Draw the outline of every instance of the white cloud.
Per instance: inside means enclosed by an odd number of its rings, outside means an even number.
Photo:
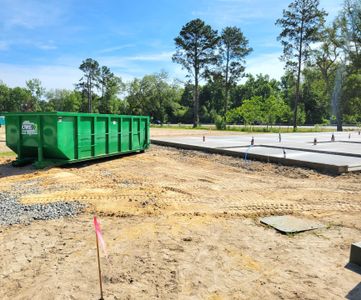
[[[101,54],[104,53],[109,53],[114,52],[125,49],[126,48],[131,48],[136,46],[133,44],[126,44],[124,45],[116,46],[103,49],[97,52]]]
[[[54,1],[50,0],[46,1],[39,1],[31,0],[27,1],[15,0],[2,0],[0,3],[1,8],[0,15],[0,24],[2,24],[5,29],[10,29],[14,27],[20,27],[28,29],[32,29],[56,24],[58,25],[60,20],[64,19],[65,13],[68,6],[66,1]]]
[[[10,50],[11,47],[18,46],[35,48],[43,50],[52,50],[57,49],[57,47],[54,42],[54,41],[51,40],[47,41],[38,41],[34,39],[30,39],[26,38],[27,39],[11,39],[4,41],[0,41],[0,51],[6,51]]]
[[[275,19],[282,11],[282,7],[278,1],[252,0],[215,0],[211,2],[204,0],[202,2],[202,9],[193,11],[192,14],[196,17],[205,18],[207,21],[220,27],[243,24],[254,23],[266,19]]]
[[[81,76],[81,72],[76,68],[78,67],[70,66],[55,65],[37,66],[14,65],[10,64],[0,64],[1,74],[0,80],[11,87],[20,86],[25,86],[25,82],[30,79],[34,78],[38,78],[42,83],[44,87],[48,89],[57,88],[67,88],[72,89]]]
[[[0,80],[12,87],[19,86],[25,86],[26,81],[33,78],[39,78],[46,89],[55,89],[59,88],[73,89],[75,84],[82,76],[77,64],[72,64],[64,65],[58,64],[41,66],[2,64],[0,62],[1,75]],[[149,74],[160,71],[161,67],[156,70],[150,70],[135,63],[142,60],[164,61],[167,57],[169,62],[162,66],[164,70],[168,72],[171,78],[178,79],[185,82],[187,73],[180,65],[172,63],[165,54],[153,55],[148,54],[125,58],[120,58],[108,60],[99,60],[99,63],[109,66],[113,70],[115,74],[121,77],[125,81],[130,81],[137,77],[143,76]],[[280,53],[273,53],[255,56],[247,60],[247,65],[246,72],[255,75],[261,73],[270,75],[271,78],[279,79],[283,74],[283,63],[279,61],[279,57]],[[74,57],[74,61],[81,61],[75,59]]]
[[[79,79],[81,78],[82,74],[77,65],[55,65],[33,66],[18,65],[2,64],[0,63],[1,74],[0,81],[2,81],[10,87],[14,87],[18,86],[22,87],[26,87],[26,81],[37,77],[41,81],[43,86],[48,90],[53,89],[74,89],[74,84],[78,83]],[[116,75],[121,77],[124,82],[130,81],[135,78],[134,74],[127,72],[120,72],[114,71]]]
[[[31,45],[42,50],[53,50],[57,49],[57,47],[54,43],[53,41],[49,41],[45,42],[39,42],[31,43],[30,41],[30,44],[33,44]]]
[[[152,54],[138,55],[133,56],[124,58],[127,60],[134,61],[171,61],[171,58],[174,52],[172,51],[168,51],[170,52],[164,52]]]
[[[256,0],[215,0],[211,1],[205,0],[199,0],[202,8],[192,12],[192,16],[203,18],[215,25],[221,27],[233,25],[246,24],[260,22],[267,19],[274,21],[282,16],[282,10],[287,8],[291,1],[283,0],[278,1]],[[321,0],[319,7],[325,9],[329,14],[328,18],[329,22],[333,20],[340,10],[342,6],[343,0]]]
[[[111,68],[124,68],[131,69],[133,73],[137,73],[145,71],[138,62],[144,63],[149,62],[157,62],[164,63],[171,62],[171,57],[174,52],[167,52],[155,53],[143,54],[139,54],[131,56],[104,56],[95,58],[100,64],[105,65]]]
[[[277,53],[263,54],[256,56],[254,56],[248,59],[247,60],[246,73],[250,73],[254,75],[262,73],[263,74],[268,74],[272,78],[279,80],[284,73],[284,63],[279,60],[281,53],[275,52]]]

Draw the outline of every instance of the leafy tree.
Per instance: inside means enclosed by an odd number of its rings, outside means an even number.
[[[239,111],[239,112],[243,119],[246,125],[250,125],[256,122],[260,124],[263,120],[264,116],[262,110],[262,98],[258,96],[255,96],[250,99],[246,99],[243,103]]]
[[[200,90],[199,100],[201,111],[202,113],[200,117],[202,122],[210,123],[208,122],[214,122],[215,116],[224,113],[223,109],[224,107],[223,98],[224,100],[224,82],[221,74],[214,74],[208,81]]]
[[[361,67],[361,2],[354,0],[345,0],[343,8],[335,22],[338,29],[337,34],[339,48],[341,49],[340,62],[336,71],[335,77],[335,81],[332,98],[333,104],[333,112],[336,116],[337,126],[337,131],[342,131],[343,112],[348,109],[346,103],[341,103],[346,98],[342,95],[345,91],[343,86],[350,76],[358,73]],[[345,92],[349,95],[349,90]]]
[[[27,89],[19,87],[14,87],[16,88],[10,89],[9,96],[6,100],[5,103],[5,109],[6,111],[15,112],[30,112],[35,111],[36,107],[36,103],[33,98],[30,91]]]
[[[361,69],[361,5],[360,1],[356,0],[344,0],[344,6],[339,16],[336,21],[339,29],[339,39],[343,52],[344,50],[345,60],[351,62],[351,66],[353,70],[357,70]]]
[[[237,106],[239,107],[236,107],[227,111],[226,118],[226,122],[228,123],[235,124],[239,124],[243,122],[243,119],[241,110],[241,106]]]
[[[226,115],[228,109],[229,103],[229,94],[230,86],[235,84],[244,75],[245,67],[245,57],[253,50],[248,45],[248,40],[244,36],[240,28],[234,27],[226,27],[222,32],[220,41],[219,46],[219,68],[224,80],[224,115]]]
[[[344,83],[342,95],[342,111],[345,116],[345,119],[352,123],[361,122],[361,71],[352,74],[346,78]]]
[[[55,89],[57,90],[52,90],[48,92],[46,96],[47,98],[47,103],[42,104],[43,109],[45,108],[51,110],[69,112],[77,112],[81,111],[82,99],[82,94],[78,91],[74,91],[63,89]]]
[[[316,67],[308,67],[303,70],[303,80],[304,82],[302,88],[302,101],[304,105],[306,116],[306,124],[322,124],[326,122],[326,120],[330,120],[330,105],[331,91],[327,90],[329,89],[328,82],[322,74],[323,71]],[[332,72],[326,76],[329,76],[329,80],[334,77]]]
[[[285,116],[287,113],[289,108],[287,105],[281,98],[274,95],[270,95],[264,102],[262,106],[263,114],[263,123],[264,121],[267,125],[273,125],[275,124],[277,120],[282,121],[284,121]]]
[[[154,121],[160,121],[162,124],[168,121],[177,114],[177,110],[182,108],[180,104],[181,93],[177,86],[173,86],[167,83],[168,75],[162,71],[161,73],[152,75],[146,75],[141,79],[135,79],[129,84],[128,91],[128,95],[126,99],[130,113],[144,115],[150,115]]]
[[[180,118],[177,122],[192,123],[194,119],[193,116],[193,109],[194,89],[194,85],[188,82],[187,82],[181,92],[180,104],[183,108],[182,109],[182,115]]]
[[[287,104],[277,95],[271,95],[267,98],[263,99],[259,96],[255,96],[250,99],[244,100],[242,105],[238,107],[232,109],[227,112],[227,122],[236,123],[241,123],[243,120],[246,125],[257,123],[263,123],[269,125],[274,125],[278,121],[283,122],[287,117],[289,112],[289,108]]]
[[[30,91],[35,100],[39,103],[44,95],[46,90],[45,89],[42,85],[41,81],[39,79],[35,78],[27,81],[26,80],[26,85],[27,87]]]
[[[287,10],[283,10],[283,17],[276,21],[276,25],[280,26],[282,30],[278,38],[281,42],[283,46],[283,53],[282,60],[286,61],[286,68],[295,72],[297,77],[294,109],[293,126],[295,130],[297,126],[297,112],[300,95],[300,82],[301,78],[302,64],[308,60],[311,52],[311,48],[310,45],[320,40],[320,30],[324,24],[326,13],[324,10],[318,8],[319,4],[319,0],[295,0],[290,3]]]
[[[90,58],[88,58],[84,61],[83,61],[79,68],[84,73],[82,78],[80,79],[78,85],[77,83],[77,88],[81,90],[87,96],[88,102],[88,112],[91,113],[92,111],[92,95],[94,88],[99,88],[99,81],[100,71],[99,64],[97,61]]]
[[[199,19],[195,19],[183,26],[178,37],[175,38],[176,49],[176,53],[173,55],[172,60],[177,63],[181,64],[183,68],[187,70],[189,74],[194,80],[194,92],[193,96],[194,114],[193,126],[197,127],[199,123],[199,80],[206,77],[210,65],[216,64],[217,58],[215,51],[216,45],[218,44],[219,38],[216,31]]]
[[[326,88],[324,91],[325,95],[326,95],[331,99],[332,88],[331,84],[333,80],[334,74],[337,68],[337,61],[340,56],[340,48],[339,50],[340,43],[337,37],[337,24],[333,23],[331,27],[326,28],[323,30],[321,46],[313,51],[312,58],[310,66],[315,65],[320,70],[322,77],[325,82]]]
[[[102,65],[100,72],[99,81],[101,92],[99,111],[101,113],[116,113],[119,108],[119,102],[120,100],[116,97],[119,93],[125,90],[125,85],[122,81],[120,77],[115,76],[108,67]]]
[[[0,83],[0,112],[4,112],[9,111],[7,106],[10,92],[10,88],[4,83],[1,80]]]
[[[259,74],[255,76],[248,74],[247,77],[247,81],[243,84],[237,86],[232,92],[232,98],[233,100],[232,107],[237,107],[242,104],[244,99],[249,99],[255,96],[260,96],[263,101],[267,98],[274,94],[280,94],[280,82],[274,79],[270,79],[268,75]]]
[[[110,81],[111,81],[114,76],[114,75],[107,66],[102,66],[99,70],[99,75],[98,80],[101,91],[101,97],[104,97],[105,94]]]

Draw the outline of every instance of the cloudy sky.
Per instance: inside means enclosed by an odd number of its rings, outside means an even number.
[[[39,78],[47,89],[54,88],[72,88],[82,75],[78,68],[83,59],[90,57],[107,66],[126,81],[133,78],[165,70],[174,78],[184,79],[184,72],[180,66],[171,62],[171,57],[175,50],[174,41],[182,26],[192,19],[200,18],[219,31],[226,26],[236,26],[241,28],[254,50],[247,60],[247,72],[254,74],[265,73],[278,80],[283,72],[283,65],[278,59],[282,50],[277,39],[280,29],[274,26],[274,21],[282,15],[282,9],[287,7],[290,0],[139,0],[86,1],[79,0],[0,0],[0,80],[10,86],[24,86],[27,79]],[[329,14],[328,20],[332,20],[340,9],[342,0],[321,0],[321,5]]]

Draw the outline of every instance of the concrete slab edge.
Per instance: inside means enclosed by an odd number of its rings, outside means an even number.
[[[337,155],[342,156],[357,157],[361,157],[361,154],[349,153],[342,152],[338,152],[322,150],[316,150],[306,148],[302,148],[285,146],[277,146],[265,144],[258,144],[254,146],[258,146],[271,148],[282,149],[283,149],[299,151],[306,152],[318,153],[325,154]]]
[[[347,165],[339,166],[327,164],[311,162],[304,161],[279,157],[274,157],[270,156],[251,153],[247,153],[247,158],[252,160],[256,160],[264,162],[280,164],[290,166],[304,167],[336,175],[349,172],[350,171]],[[179,143],[159,140],[151,139],[151,144],[176,148],[188,150],[193,150],[200,151],[213,154],[217,154],[243,158],[246,152],[241,152],[217,148],[211,148],[200,146]]]

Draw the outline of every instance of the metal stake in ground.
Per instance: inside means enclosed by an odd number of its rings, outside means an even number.
[[[281,133],[279,133],[279,142],[281,142]]]
[[[254,144],[254,137],[252,137],[251,142],[252,147]]]
[[[101,272],[100,260],[99,249],[99,242],[98,238],[99,226],[96,216],[94,216],[94,220],[95,232],[96,238],[97,256],[98,270],[99,276],[100,294],[100,299],[98,300],[104,300],[103,295],[102,281]]]

